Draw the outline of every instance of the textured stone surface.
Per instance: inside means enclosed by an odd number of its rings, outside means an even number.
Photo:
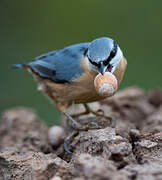
[[[101,128],[79,132],[67,143],[69,150],[73,153],[69,154],[64,151],[63,143],[62,139],[73,133],[74,131],[66,117],[62,118],[62,122],[61,133],[57,133],[55,126],[51,131],[43,122],[39,121],[36,115],[32,110],[24,108],[18,108],[5,111],[0,119],[0,180],[18,180],[22,179],[27,180],[105,180],[149,180],[162,180],[162,103],[161,99],[162,95],[162,90],[154,91],[147,94],[142,90],[138,88],[129,88],[119,92],[113,97],[107,99],[99,103],[93,103],[91,106],[93,110],[102,109],[108,116],[113,116],[116,120],[116,127],[110,127],[110,123],[107,119],[90,115],[85,115],[76,119],[83,125],[90,124],[98,124]],[[78,109],[74,108],[70,110],[73,113],[84,111],[83,106]],[[50,142],[49,140],[50,133]]]

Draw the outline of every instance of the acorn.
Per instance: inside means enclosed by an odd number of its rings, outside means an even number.
[[[106,97],[104,98],[112,96],[116,92],[118,87],[118,83],[116,78],[113,74],[109,72],[105,72],[104,75],[100,74],[99,74],[95,77],[94,84],[95,88],[97,92],[101,97]]]

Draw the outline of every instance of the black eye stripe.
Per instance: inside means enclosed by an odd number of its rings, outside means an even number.
[[[95,66],[100,67],[100,64],[97,63],[92,61],[92,60],[89,59],[90,63],[94,65]]]
[[[105,60],[104,63],[105,66],[108,65],[112,58],[114,58],[117,52],[117,43],[115,41],[113,42],[114,46],[111,52],[110,53],[109,57],[107,57],[109,58]]]
[[[109,57],[108,59],[103,62],[103,63],[105,66],[109,64]]]

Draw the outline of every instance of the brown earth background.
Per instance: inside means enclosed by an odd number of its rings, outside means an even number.
[[[116,118],[116,123],[115,127],[110,127],[108,121],[103,118],[96,117],[91,115],[81,117],[83,124],[93,121],[97,123],[102,127],[99,129],[81,131],[72,139],[68,143],[68,148],[73,153],[69,154],[64,151],[63,142],[64,138],[71,134],[73,131],[65,117],[61,118],[62,126],[54,126],[50,128],[45,125],[37,116],[33,110],[21,107],[7,110],[3,113],[0,119],[0,180],[57,180],[128,180],[162,180],[162,91],[156,90],[146,94],[142,89],[136,87],[132,87],[119,92],[113,97],[105,100],[99,103],[94,103],[90,106],[94,109],[101,108],[106,113]],[[78,107],[77,111],[83,110]],[[74,108],[69,111],[73,112]]]

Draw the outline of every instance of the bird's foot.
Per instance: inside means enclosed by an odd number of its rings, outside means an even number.
[[[67,113],[65,112],[63,112],[64,114],[68,119],[69,121],[70,119],[70,123],[69,123],[71,127],[75,130],[80,131],[86,131],[92,129],[99,129],[103,128],[100,126],[95,122],[89,122],[86,124],[82,124],[78,122],[71,116]]]
[[[92,110],[87,104],[83,104],[85,108],[85,111],[77,114],[72,115],[71,117],[76,118],[80,116],[90,114],[90,113],[95,115],[96,116],[102,117],[110,121],[110,125],[111,127],[115,127],[116,125],[116,120],[113,116],[109,116],[105,115],[104,111],[102,109],[98,109],[97,111]]]
[[[103,110],[100,109],[96,111],[94,111],[90,109],[90,113],[91,113],[99,117],[102,117],[108,120],[109,120],[110,124],[109,126],[113,128],[117,127],[116,126],[116,121],[115,117],[111,116],[106,116],[103,111]]]
[[[102,117],[110,121],[110,125],[108,126],[115,127],[116,125],[116,119],[113,117],[107,116],[105,115],[103,110],[101,109],[100,109],[96,111],[92,110],[87,104],[84,104],[85,110],[86,108],[85,112],[84,112],[70,116],[67,112],[63,112],[63,113],[68,119],[69,121],[70,119],[70,126],[75,130],[65,139],[64,144],[64,149],[68,154],[73,153],[69,150],[68,145],[72,140],[73,140],[76,135],[78,135],[79,131],[85,131],[95,129],[100,129],[104,127],[100,125],[96,122],[87,122],[86,124],[82,124],[74,119],[75,118],[79,117],[80,116],[92,113],[93,114],[97,116]]]
[[[103,126],[99,126],[96,122],[90,122],[85,125],[82,124],[78,122],[74,119],[69,114],[65,112],[63,112],[66,117],[70,120],[70,124],[71,126],[74,130],[64,141],[64,150],[69,154],[73,153],[69,150],[68,145],[74,138],[77,134],[78,136],[79,131],[86,131],[92,129],[90,130],[95,129],[101,129],[102,127]]]
[[[79,131],[75,131],[77,130],[73,131],[70,135],[65,138],[64,143],[64,149],[67,154],[70,154],[73,153],[69,150],[68,145],[71,141],[73,141],[74,138],[76,138],[74,137],[78,135]]]

